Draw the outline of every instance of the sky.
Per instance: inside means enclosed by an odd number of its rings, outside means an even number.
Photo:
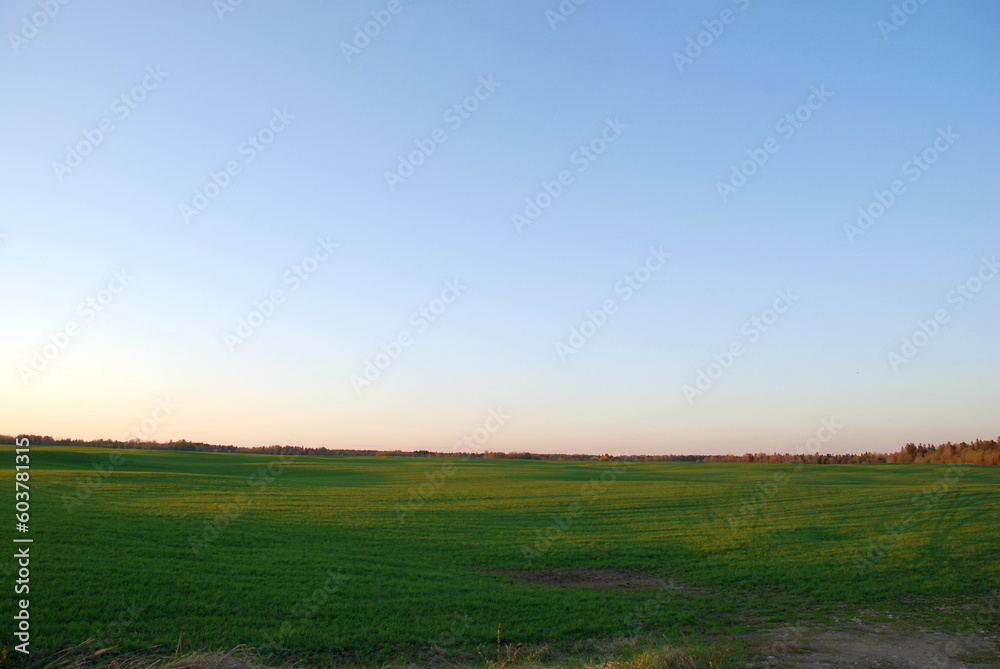
[[[885,452],[913,443],[990,439],[1000,434],[998,406],[1000,99],[1000,6],[992,2],[730,0],[614,3],[597,0],[474,2],[379,0],[339,3],[188,0],[160,3],[11,0],[0,7],[0,83],[3,87],[0,244],[0,433],[345,448],[604,453]]]

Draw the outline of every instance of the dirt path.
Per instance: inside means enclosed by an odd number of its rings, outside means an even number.
[[[788,627],[775,630],[768,638],[764,647],[765,656],[752,664],[754,668],[818,669],[874,667],[900,669],[948,669],[966,667],[973,669],[1000,669],[1000,658],[996,642],[982,637],[963,636],[927,630],[900,631],[887,626],[860,626],[856,629],[838,630],[822,628]]]
[[[627,591],[664,589],[695,593],[704,589],[683,586],[642,571],[613,568],[578,568],[576,569],[503,569],[495,571],[523,583],[560,588],[585,588],[589,589]]]

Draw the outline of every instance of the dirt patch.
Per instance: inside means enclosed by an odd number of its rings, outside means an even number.
[[[645,572],[615,568],[582,568],[580,569],[514,569],[496,570],[496,572],[526,584],[563,588],[586,588],[600,590],[629,591],[652,590],[673,590],[693,593],[693,589]]]
[[[751,664],[757,668],[818,669],[874,667],[901,669],[948,669],[966,667],[977,669],[1000,669],[1000,658],[995,641],[981,637],[924,630],[901,631],[887,626],[839,630],[821,628],[789,627],[777,629],[769,635],[763,648],[764,656]]]

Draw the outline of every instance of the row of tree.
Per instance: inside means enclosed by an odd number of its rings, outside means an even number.
[[[30,435],[19,435],[16,439],[28,439],[31,446],[59,446],[92,447],[147,450],[168,450],[229,453],[282,455],[299,455],[378,456],[415,457],[442,455],[459,456],[467,454],[461,453],[438,454],[427,451],[412,452],[397,450],[389,451],[350,449],[329,449],[325,447],[308,447],[281,445],[250,447],[210,444],[184,440],[165,442],[132,440],[127,441],[103,439],[93,440],[69,439],[56,439],[50,436]],[[11,444],[15,443],[15,436],[0,435],[0,444]]]
[[[938,445],[908,443],[899,451],[894,453],[830,454],[768,454],[764,453],[737,455],[713,456],[705,456],[702,461],[715,462],[749,462],[823,464],[965,464],[996,465],[1000,464],[1000,449],[998,449],[998,440],[977,440],[970,443],[964,441],[957,444],[950,442]]]
[[[970,443],[962,442],[955,444],[949,441],[939,445],[909,443],[900,451],[889,456],[888,462],[893,463],[967,464],[994,465],[1000,464],[1000,449],[998,445],[1000,437],[995,440],[988,441],[978,440]]]
[[[0,435],[0,443],[13,444],[16,439],[27,438],[32,446],[64,446],[154,450],[168,450],[286,455],[336,456],[433,457],[462,457],[494,459],[621,461],[664,461],[719,462],[830,464],[955,464],[1000,465],[1000,439],[957,443],[947,442],[938,445],[908,443],[898,452],[886,454],[873,453],[853,454],[791,454],[765,453],[734,455],[628,455],[544,454],[525,452],[504,453],[487,451],[480,453],[437,452],[422,450],[409,452],[397,450],[391,451],[317,448],[276,445],[246,448],[229,445],[217,445],[183,440],[166,442],[142,441],[55,439],[51,436],[29,435]]]

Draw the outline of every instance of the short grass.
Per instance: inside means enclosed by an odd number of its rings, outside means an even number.
[[[865,609],[922,617],[920,623],[949,630],[1000,623],[993,600],[1000,581],[1000,468],[930,466],[827,466],[382,458],[320,458],[154,451],[114,451],[88,448],[36,447],[32,449],[31,610],[33,659],[94,639],[90,649],[112,646],[129,653],[254,648],[260,661],[375,665],[417,663],[482,664],[495,653],[498,624],[504,640],[556,663],[597,662],[623,647],[639,639],[650,648],[703,648],[698,667],[721,655],[737,638],[779,625],[807,621],[831,622]],[[630,568],[654,573],[678,585],[670,590],[616,591],[553,588],[516,582],[495,569]],[[13,447],[5,445],[2,478],[13,516]],[[11,621],[15,596],[0,597],[0,616]],[[0,566],[10,584],[15,563],[7,556]],[[9,546],[14,533],[12,517],[3,534]],[[423,502],[405,507],[422,485]],[[96,466],[115,470],[102,478],[93,474]],[[400,521],[399,507],[412,510]],[[205,531],[215,518],[218,532]]]

